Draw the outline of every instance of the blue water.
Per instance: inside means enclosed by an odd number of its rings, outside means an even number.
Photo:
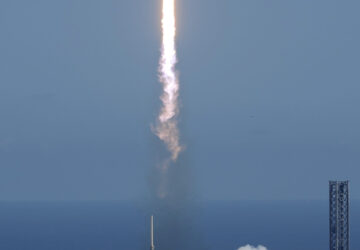
[[[0,250],[101,250],[120,249],[133,250],[148,249],[147,208],[139,203],[123,202],[0,202]],[[315,250],[328,249],[328,206],[327,201],[244,201],[240,202],[205,202],[197,204],[193,210],[191,225],[197,233],[196,238],[201,239],[204,249],[215,250],[233,250],[240,246],[250,243],[254,245],[261,244],[272,250]],[[351,203],[351,249],[360,249],[360,240],[356,237],[360,232],[360,201]]]

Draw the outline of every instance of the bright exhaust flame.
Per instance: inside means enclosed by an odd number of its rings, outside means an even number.
[[[175,45],[176,29],[175,6],[175,0],[163,0],[162,13],[162,52],[159,69],[160,75],[160,80],[163,86],[163,92],[161,96],[162,105],[155,130],[156,135],[165,143],[168,150],[170,151],[172,160],[176,161],[180,152],[181,152],[182,148],[179,141],[179,131],[177,121],[177,117],[179,110],[178,106],[179,84],[175,68],[177,61],[176,49]]]

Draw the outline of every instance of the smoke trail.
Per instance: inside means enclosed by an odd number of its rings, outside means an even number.
[[[259,245],[260,246],[256,247],[249,245],[244,246],[237,249],[239,250],[267,250],[267,248],[263,246]]]
[[[172,161],[176,161],[180,152],[181,152],[182,148],[179,141],[179,131],[177,121],[177,117],[179,110],[178,106],[179,84],[175,68],[175,66],[177,59],[175,44],[176,31],[175,14],[175,0],[163,0],[162,13],[162,44],[160,64],[159,68],[160,80],[163,86],[163,92],[161,96],[162,106],[157,120],[157,124],[154,130],[155,134],[163,141],[170,152]],[[167,168],[169,164],[163,164],[163,168]]]
[[[151,189],[155,188],[152,199],[153,203],[151,209],[160,222],[157,228],[159,245],[158,250],[181,250],[185,249],[192,250],[203,250],[199,235],[193,222],[192,214],[189,212],[194,210],[191,200],[194,190],[192,187],[192,182],[189,164],[187,164],[186,157],[178,157],[183,149],[179,141],[179,133],[177,117],[179,112],[178,102],[179,92],[179,83],[175,67],[177,59],[175,43],[176,31],[175,6],[175,0],[162,0],[162,37],[161,56],[159,64],[159,79],[162,84],[163,90],[161,97],[162,104],[161,109],[156,121],[156,126],[151,128],[165,146],[168,152],[165,158],[160,150],[156,153],[160,153],[161,159],[156,169],[154,168],[151,177]]]

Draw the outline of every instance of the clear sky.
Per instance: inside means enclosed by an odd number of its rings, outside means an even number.
[[[178,0],[177,6],[179,71],[181,83],[181,138],[187,149],[183,155],[193,172],[194,191],[200,199],[327,199],[328,179],[351,179],[351,197],[360,199],[360,74],[360,32],[359,1],[315,0],[291,1],[285,0]],[[157,139],[150,131],[150,124],[154,122],[159,108],[160,85],[157,80],[157,72],[160,42],[160,0],[1,0],[0,8],[0,200],[86,200],[109,199],[126,200],[141,199],[147,195],[149,170],[153,163],[154,145]]]

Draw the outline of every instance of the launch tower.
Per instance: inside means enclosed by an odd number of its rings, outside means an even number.
[[[330,237],[330,250],[349,250],[349,194],[348,181],[329,181],[329,215]]]

